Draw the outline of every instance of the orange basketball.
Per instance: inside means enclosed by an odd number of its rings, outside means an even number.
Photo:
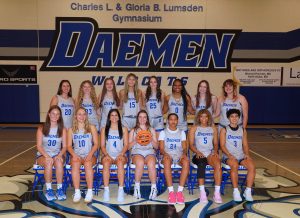
[[[149,144],[152,139],[152,135],[150,131],[146,130],[141,130],[137,133],[136,138],[136,142],[141,145],[144,146]]]

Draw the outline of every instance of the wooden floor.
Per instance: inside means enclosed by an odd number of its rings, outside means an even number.
[[[120,205],[112,200],[111,204],[103,204],[102,199],[102,191],[95,197],[93,202],[87,205],[83,203],[75,205],[70,201],[73,190],[68,190],[67,201],[50,203],[46,201],[41,191],[36,191],[32,197],[31,190],[33,175],[31,169],[36,154],[35,141],[36,126],[25,127],[1,126],[0,127],[0,216],[6,217],[9,215],[13,217],[31,216],[64,217],[100,216],[121,217],[232,217],[300,217],[300,126],[249,126],[248,135],[251,152],[256,164],[257,172],[255,183],[254,197],[255,201],[251,203],[243,202],[239,204],[232,202],[232,190],[229,184],[223,197],[224,203],[218,206],[211,201],[206,205],[199,204],[197,189],[195,195],[190,195],[185,190],[186,204],[173,206],[166,204],[167,198],[166,191],[160,195],[157,201],[148,201],[146,198],[138,202],[134,201],[131,195],[126,196],[126,204]]]

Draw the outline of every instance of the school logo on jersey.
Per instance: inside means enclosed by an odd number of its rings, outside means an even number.
[[[72,71],[76,70],[81,71],[139,71],[143,68],[143,71],[170,71],[168,70],[185,72],[198,71],[230,72],[230,65],[234,42],[241,30],[183,30],[169,29],[165,30],[159,29],[99,29],[98,24],[93,18],[57,18],[55,36],[49,54],[41,68],[44,71]]]

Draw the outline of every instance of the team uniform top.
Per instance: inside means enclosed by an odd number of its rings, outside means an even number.
[[[134,94],[133,92],[129,92],[128,94],[128,98],[127,102],[124,102],[123,107],[123,116],[126,117],[130,117],[135,118],[140,109],[139,107],[139,103],[136,100],[134,96]]]
[[[73,148],[75,153],[82,158],[85,158],[91,150],[93,145],[92,138],[92,134],[90,133],[84,133],[84,130],[79,130],[77,133],[73,133],[72,135],[73,143]]]
[[[82,107],[84,107],[88,115],[88,119],[90,123],[90,124],[95,125],[96,128],[99,132],[99,124],[97,115],[96,111],[94,107],[94,105],[91,99],[83,99],[82,103]]]
[[[74,112],[74,103],[72,98],[70,97],[67,98],[69,99],[65,99],[59,95],[57,95],[58,103],[58,107],[60,107],[62,114],[63,121],[64,123],[64,127],[67,128],[67,129],[72,127],[72,124]]]
[[[123,139],[120,139],[119,132],[120,131],[116,130],[109,129],[108,138],[107,136],[106,143],[106,148],[108,155],[114,159],[122,152],[123,148]]]
[[[243,143],[243,128],[240,126],[238,126],[238,128],[236,131],[232,130],[228,125],[226,128],[226,141],[225,145],[229,153],[233,155],[236,159],[240,161],[241,160],[244,158]],[[224,153],[223,155],[223,159],[227,159],[228,158]]]
[[[58,136],[57,130],[59,129],[56,127],[53,128],[50,128],[49,134],[48,136],[44,136],[43,134],[42,142],[42,146],[47,154],[52,157],[56,156],[60,153],[62,145],[62,138]],[[39,152],[37,152],[37,157],[39,157],[43,155]]]
[[[164,129],[166,130],[161,131],[159,137],[159,141],[164,141],[164,148],[165,152],[171,156],[174,162],[178,162],[183,153],[182,142],[182,141],[186,141],[186,135],[184,131],[177,129],[174,131],[173,131],[168,128]]]
[[[157,100],[156,95],[156,94],[150,96],[148,101],[146,103],[146,110],[149,116],[150,125],[157,131],[160,131],[164,129],[163,117],[162,108],[162,104],[161,100],[159,101]]]
[[[106,125],[107,119],[108,114],[111,109],[115,109],[117,108],[116,101],[115,103],[114,99],[110,98],[106,96],[105,96],[102,102],[101,113],[100,127],[102,128],[103,127]]]
[[[169,113],[175,113],[177,114],[179,119],[178,118],[178,123],[177,127],[181,130],[183,131],[187,131],[188,129],[187,125],[187,121],[183,114],[184,110],[184,106],[182,96],[179,101],[176,101],[174,97],[171,94],[170,97],[168,104],[169,108]]]
[[[134,145],[133,146],[131,150],[131,155],[143,155],[141,156],[145,157],[149,155],[155,155],[155,151],[151,142],[150,143],[144,146],[141,145],[137,143]],[[137,133],[136,132],[135,130],[134,133],[133,137],[135,138]]]
[[[195,109],[195,114],[197,114],[200,110],[205,109],[206,109],[206,101],[201,99],[200,97],[199,101],[199,105],[197,107],[196,104],[196,96],[193,96],[192,99],[192,104],[194,111]],[[212,116],[213,114],[213,110],[212,103],[207,109],[211,114]],[[215,98],[215,96],[212,96],[212,98]]]
[[[207,157],[212,153],[213,147],[213,141],[214,131],[212,127],[202,127],[198,126],[195,132],[195,140],[194,142],[197,149],[199,151],[206,157]]]
[[[226,114],[228,110],[232,109],[236,109],[240,110],[241,114],[240,118],[238,122],[239,125],[243,124],[242,123],[242,106],[239,100],[234,101],[230,99],[224,99],[226,100],[222,103],[221,107],[220,124],[223,128],[224,127],[228,126],[230,122],[229,121]]]

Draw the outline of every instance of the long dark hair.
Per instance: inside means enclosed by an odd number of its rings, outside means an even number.
[[[187,97],[191,98],[190,97],[190,96],[187,92],[183,83],[182,80],[181,80],[177,78],[177,79],[174,80],[172,84],[172,94],[174,91],[173,92],[175,82],[180,82],[182,88],[181,90],[181,94],[183,101],[184,109],[183,113],[185,121],[187,117]]]
[[[148,102],[150,97],[152,93],[151,92],[150,81],[151,79],[155,79],[157,83],[156,93],[156,97],[158,102],[162,100],[161,99],[162,92],[160,88],[160,82],[159,82],[157,77],[155,76],[151,76],[149,79],[148,85],[146,91],[145,98],[146,96],[146,101]]]
[[[200,95],[199,90],[201,83],[205,83],[207,87],[205,95],[205,109],[207,109],[211,106],[212,100],[212,95],[211,93],[209,84],[207,80],[201,80],[198,84],[197,88],[196,101],[196,107],[198,107],[200,103]]]
[[[68,97],[72,97],[72,87],[70,82],[68,81],[70,80],[61,80],[61,81],[58,88],[57,95],[61,95],[62,93],[62,87],[63,83],[68,83],[70,87],[70,91],[68,93]]]
[[[102,89],[100,101],[99,107],[102,107],[102,103],[107,92],[106,83],[107,81],[111,80],[113,84],[113,88],[112,92],[113,94],[113,98],[116,103],[116,106],[119,107],[120,105],[120,101],[116,90],[116,86],[114,81],[113,78],[106,78],[104,81],[103,89]]]
[[[140,124],[138,119],[140,114],[143,113],[145,113],[147,117],[147,120],[146,125],[147,129],[149,129],[151,125],[150,125],[148,113],[147,114],[146,110],[140,110],[137,115],[136,120],[136,126],[133,128],[136,130],[140,128]]]
[[[51,111],[56,109],[58,110],[60,114],[59,118],[57,122],[58,129],[57,130],[57,134],[60,138],[62,136],[62,132],[63,132],[64,125],[62,117],[61,109],[56,105],[52,105],[54,106],[50,106],[49,110],[48,110],[45,122],[42,127],[42,132],[44,136],[48,136],[50,131],[51,125],[51,123],[49,115],[51,112]]]
[[[123,135],[123,131],[122,126],[120,113],[119,113],[118,109],[111,109],[108,114],[108,116],[105,128],[105,135],[106,139],[108,138],[109,130],[111,126],[110,116],[112,112],[116,112],[117,113],[119,118],[118,123],[118,130],[120,139],[122,139]]]

